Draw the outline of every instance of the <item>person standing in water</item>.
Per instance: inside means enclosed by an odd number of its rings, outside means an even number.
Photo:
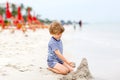
[[[82,27],[82,21],[80,19],[79,24],[79,26]]]

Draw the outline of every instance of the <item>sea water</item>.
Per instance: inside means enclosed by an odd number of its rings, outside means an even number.
[[[120,46],[120,24],[85,24],[87,25],[83,25],[80,29],[79,25],[76,25],[76,30],[73,26],[69,26],[65,27],[66,29],[65,33],[63,35],[63,39],[65,44],[65,48],[68,53],[70,53],[75,56],[73,60],[74,61],[79,65],[80,61],[83,57],[87,58],[90,70],[93,75],[93,77],[97,80],[120,80]]]

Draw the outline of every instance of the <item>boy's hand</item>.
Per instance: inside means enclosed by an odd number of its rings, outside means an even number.
[[[75,63],[74,62],[70,62],[69,65],[74,68],[75,68]]]

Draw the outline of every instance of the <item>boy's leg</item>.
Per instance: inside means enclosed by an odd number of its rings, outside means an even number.
[[[50,68],[46,68],[53,72],[60,74],[60,71],[57,70],[53,68],[48,67]]]
[[[52,68],[47,68],[50,70],[56,73],[66,75],[69,71],[66,67],[59,63],[55,63],[57,64]]]
[[[71,66],[64,62],[63,64],[69,71],[69,72],[73,71],[73,68]]]

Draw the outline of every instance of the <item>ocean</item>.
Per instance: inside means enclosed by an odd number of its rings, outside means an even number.
[[[77,24],[76,26],[76,30],[73,26],[69,26],[65,27],[65,33],[63,35],[63,41],[65,50],[64,51],[68,53],[73,55],[73,59],[72,56],[70,59],[75,62],[76,62],[77,66],[79,65],[81,60],[83,57],[87,58],[90,70],[93,75],[93,77],[97,80],[120,80],[120,75],[119,77],[120,71],[120,24],[85,24],[80,28]]]

